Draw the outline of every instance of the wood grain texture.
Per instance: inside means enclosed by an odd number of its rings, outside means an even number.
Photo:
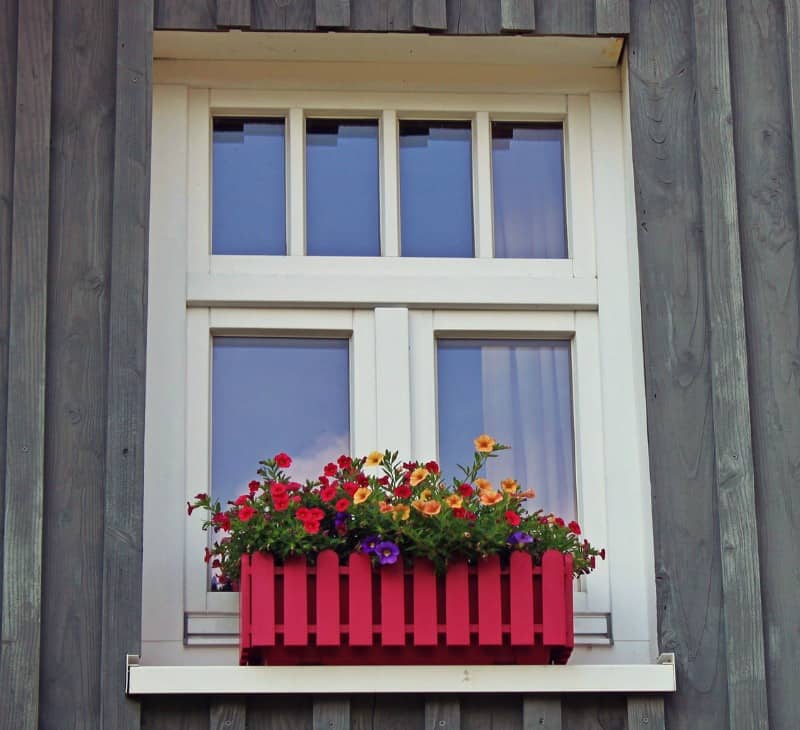
[[[499,34],[501,29],[500,18],[500,4],[494,0],[488,2],[484,0],[448,0],[446,4],[447,16],[447,32],[453,34]]]
[[[118,677],[123,676],[125,654],[140,653],[142,576],[142,509],[144,489],[144,443],[148,241],[152,84],[152,0],[142,0],[136,3],[119,3],[116,20],[116,40],[114,155],[112,163],[113,192],[110,249],[107,362],[108,371],[105,434],[105,502],[103,530],[102,643],[100,677],[102,726],[134,730],[139,724],[139,704],[120,695]]]
[[[447,15],[446,0],[412,0],[412,23],[414,27],[427,30],[447,30]]]
[[[10,284],[8,292],[9,341],[7,421],[6,439],[2,608],[2,650],[0,654],[0,685],[4,697],[0,705],[0,727],[34,730],[39,727],[40,656],[42,597],[42,514],[44,497],[46,344],[48,247],[49,229],[50,132],[53,53],[53,8],[51,0],[19,4],[17,21],[16,110],[14,132],[14,161]]]
[[[440,696],[427,696],[425,701],[424,720],[424,729],[429,730],[461,730],[461,703],[457,696],[442,695]]]
[[[665,730],[664,701],[661,696],[631,695],[627,699],[627,730]]]
[[[313,698],[313,730],[350,730],[351,725],[350,718],[350,700],[346,697],[326,696],[320,695]]]
[[[246,730],[247,724],[247,709],[245,699],[236,698],[228,699],[216,698],[210,702],[209,730]]]
[[[151,696],[142,699],[141,724],[141,730],[209,730],[209,703],[208,698],[201,696],[180,697],[176,696]]]
[[[216,30],[216,0],[154,0],[155,4],[154,11],[154,28],[159,29],[184,30]]]
[[[523,696],[522,705],[523,730],[562,730],[562,715],[561,698],[542,695]]]
[[[377,31],[394,32],[411,30],[411,3],[407,0],[351,0],[350,7],[350,29],[356,31]]]
[[[483,730],[488,727],[494,730],[523,730],[523,724],[522,701],[520,695],[463,695],[460,700],[461,730]]]
[[[564,730],[627,730],[627,711],[624,695],[600,694],[577,695],[569,693],[562,695],[562,726]],[[694,728],[700,727],[695,724]]]
[[[744,730],[768,727],[758,548],[755,514],[754,476],[747,367],[747,353],[733,138],[727,12],[724,0],[694,0],[694,12],[697,53],[696,77],[701,163],[706,285],[708,306],[712,386],[712,409],[714,422],[715,482],[720,538],[729,707],[728,728]]]
[[[286,696],[276,695],[265,697],[254,697],[248,698],[247,707],[247,730],[313,730],[313,705],[308,696],[296,695]]]
[[[800,568],[785,557],[794,553],[800,518],[800,308],[798,220],[800,179],[797,166],[800,159],[800,56],[798,25],[800,6],[797,2],[729,3],[729,40],[733,101],[739,220],[742,252],[756,492],[767,679],[769,727],[796,727],[800,713],[800,699],[796,678],[800,657],[797,607],[800,603]]]
[[[315,0],[315,21],[318,28],[347,28],[350,24],[350,0]]]
[[[307,31],[316,29],[315,8],[314,0],[253,0],[251,28],[256,30],[293,31]]]
[[[251,18],[252,0],[216,0],[216,24],[218,28],[249,28],[251,23]]]
[[[503,32],[517,33],[520,32],[530,32],[536,29],[535,14],[535,7],[534,0],[501,0],[501,28]]]
[[[686,0],[669,0],[657,3],[633,3],[629,56],[630,102],[636,196],[650,467],[652,489],[659,649],[676,653],[679,692],[666,699],[667,725],[674,730],[715,726],[728,714],[719,536],[716,526],[715,468],[704,261],[699,149],[686,141],[696,139],[695,60],[692,7]]]
[[[425,704],[421,697],[404,696],[400,695],[354,695],[351,699],[351,730],[414,730],[418,728],[425,728]]]
[[[535,10],[537,30],[537,34],[560,35],[595,35],[595,0],[536,0]]]
[[[596,33],[600,35],[624,35],[629,33],[630,29],[630,0],[595,0],[596,29]]]

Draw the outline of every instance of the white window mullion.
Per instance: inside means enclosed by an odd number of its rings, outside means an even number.
[[[398,451],[403,460],[411,457],[411,412],[409,346],[409,313],[407,307],[375,308],[375,343],[377,402],[377,449],[382,450],[389,449]]]
[[[188,271],[208,271],[211,252],[211,180],[212,172],[211,157],[212,153],[211,120],[209,105],[209,89],[195,88],[188,90],[188,157],[186,162],[187,178],[186,194],[188,245]],[[168,175],[174,175],[174,170],[169,170]]]
[[[573,269],[575,277],[594,277],[596,273],[595,233],[594,228],[594,199],[592,165],[591,117],[589,99],[587,95],[568,95],[568,113],[565,122],[565,149],[567,222],[569,238],[569,254],[573,261]],[[606,180],[609,187],[615,188],[614,180]]]
[[[378,448],[377,438],[376,385],[376,343],[374,314],[368,310],[356,310],[353,314],[353,331],[351,349],[351,435],[352,451],[354,455],[363,456]]]
[[[288,148],[287,171],[288,179],[287,190],[288,252],[290,256],[305,256],[306,219],[305,174],[305,119],[303,110],[299,108],[290,108],[288,116]]]
[[[475,220],[475,257],[480,258],[493,258],[493,210],[491,168],[491,124],[488,112],[478,112],[475,117],[473,133],[473,204]]]
[[[384,110],[381,117],[380,128],[381,192],[381,247],[383,256],[396,257],[400,255],[399,197],[398,132],[397,114],[395,110]]]
[[[426,461],[437,457],[438,443],[437,396],[436,379],[436,345],[433,326],[433,312],[428,310],[414,310],[409,314],[410,348],[410,376],[412,415],[411,423],[412,427],[411,442],[413,458]]]

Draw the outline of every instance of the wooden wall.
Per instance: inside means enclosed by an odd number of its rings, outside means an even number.
[[[660,727],[657,705],[646,698],[563,696],[543,705],[537,696],[392,697],[160,698],[129,702],[122,693],[125,653],[137,651],[140,634],[142,465],[152,26],[214,30],[234,27],[277,30],[397,30],[456,33],[623,34],[628,30],[633,141],[661,650],[677,653],[679,692],[666,701],[666,726],[672,730],[702,728],[792,728],[800,715],[795,668],[800,664],[800,573],[794,551],[800,515],[800,222],[800,7],[795,0],[636,0],[588,0],[142,0],[138,2],[8,0],[0,5],[0,364],[0,621],[0,727],[33,728],[411,728],[591,728]]]

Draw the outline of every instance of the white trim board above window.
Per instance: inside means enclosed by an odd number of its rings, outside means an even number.
[[[577,622],[592,626],[572,660],[591,663],[648,662],[655,657],[652,549],[644,408],[636,249],[627,231],[633,204],[625,196],[626,153],[621,92],[561,93],[379,93],[359,86],[334,92],[316,92],[312,68],[310,77],[293,89],[199,88],[176,84],[155,86],[148,340],[143,657],[148,662],[188,663],[235,661],[227,637],[213,633],[196,642],[188,626],[227,626],[236,611],[235,595],[208,592],[202,554],[205,538],[196,519],[186,520],[185,500],[210,485],[212,348],[214,337],[337,337],[349,340],[350,440],[355,455],[386,447],[423,459],[438,457],[436,343],[445,340],[560,340],[569,344],[577,515],[593,543],[607,546],[609,559],[596,573],[579,581],[576,597]],[[379,191],[381,256],[305,256],[306,201],[305,120],[314,116],[376,118],[379,124]],[[286,120],[286,211],[287,255],[212,255],[212,121],[215,115],[252,118],[280,116]],[[397,124],[402,118],[470,120],[475,254],[470,258],[403,258],[401,249]],[[568,257],[559,259],[494,259],[491,140],[492,120],[560,123],[564,130],[564,184]],[[612,617],[614,646],[598,646],[596,627]]]

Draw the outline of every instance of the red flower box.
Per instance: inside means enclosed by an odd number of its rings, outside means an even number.
[[[315,566],[309,566],[304,558],[296,558],[276,567],[271,555],[260,553],[242,558],[240,589],[240,663],[253,665],[452,664],[564,664],[574,648],[572,605],[573,576],[571,556],[552,550],[545,552],[541,566],[534,566],[528,552],[512,552],[509,567],[502,567],[497,554],[473,566],[453,562],[444,576],[436,576],[429,561],[419,560],[407,570],[399,563],[374,570],[367,555],[353,553],[347,566],[340,565],[336,552],[322,551]]]

